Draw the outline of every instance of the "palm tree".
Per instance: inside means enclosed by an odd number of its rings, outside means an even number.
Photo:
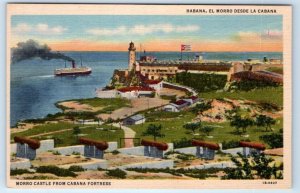
[[[271,127],[272,124],[273,126],[276,122],[275,119],[272,118],[265,115],[259,115],[256,120],[256,125],[258,126],[265,127],[265,128],[266,133],[267,131],[272,130]]]
[[[160,137],[162,138],[166,136],[165,135],[161,133],[162,126],[161,124],[159,125],[150,124],[147,128],[145,132],[142,133],[142,136],[153,136],[154,141],[156,141],[157,138]]]

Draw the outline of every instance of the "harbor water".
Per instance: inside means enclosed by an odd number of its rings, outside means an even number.
[[[76,60],[77,65],[81,65],[81,57],[83,66],[88,66],[92,68],[92,74],[85,76],[74,76],[58,77],[54,76],[54,69],[64,67],[65,63],[63,60],[43,60],[39,58],[28,59],[11,65],[10,100],[10,122],[11,126],[15,125],[18,121],[31,118],[41,118],[49,114],[53,114],[61,111],[53,105],[58,101],[70,99],[87,98],[95,97],[95,89],[103,87],[108,84],[113,73],[114,69],[127,68],[128,59],[127,52],[65,52],[66,55],[71,57]],[[201,53],[204,57],[204,59],[232,61],[237,60],[245,60],[249,58],[263,59],[263,57],[272,58],[277,58],[282,59],[282,53],[259,53],[255,52],[247,53],[217,52],[212,52],[208,53]],[[153,55],[159,60],[176,60],[180,58],[180,52],[150,52],[149,55]],[[183,60],[193,59],[196,53],[183,53]]]

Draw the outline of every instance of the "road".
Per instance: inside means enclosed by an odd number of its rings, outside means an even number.
[[[121,125],[118,123],[114,123],[113,126],[118,127],[122,126],[121,127],[121,128],[124,132],[124,138],[128,138],[130,139],[125,139],[124,142],[124,146],[125,148],[134,147],[134,142],[132,138],[134,138],[136,133],[135,131],[130,128],[123,125]]]

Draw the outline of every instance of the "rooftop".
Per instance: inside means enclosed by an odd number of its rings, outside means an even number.
[[[174,103],[174,104],[179,105],[183,105],[181,104],[189,103],[187,101],[183,100],[179,100]]]
[[[138,121],[145,118],[144,116],[140,114],[136,114],[136,115],[129,117],[131,119],[135,121]]]
[[[198,99],[198,97],[196,96],[192,96],[188,98],[194,100]]]
[[[192,140],[192,145],[196,146],[200,146],[210,148],[208,149],[218,150],[220,148],[218,144],[217,143],[202,141],[196,140]]]
[[[246,147],[253,148],[261,150],[265,150],[265,148],[266,148],[264,144],[257,142],[252,142],[240,141],[239,144],[241,147]]]
[[[157,84],[161,82],[163,80],[145,80],[144,83],[149,84]]]
[[[124,92],[139,91],[156,91],[152,88],[148,87],[134,86],[130,86],[132,87],[124,87],[117,90],[120,92]]]

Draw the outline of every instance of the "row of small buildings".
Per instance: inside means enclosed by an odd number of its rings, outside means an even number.
[[[16,143],[16,157],[29,159],[30,160],[34,160],[36,157],[38,152],[45,151],[46,149],[51,150],[54,146],[54,140],[51,146],[43,147],[42,143],[38,140],[25,137],[16,136],[14,139]],[[105,141],[96,140],[87,138],[82,138],[82,137],[78,139],[80,144],[84,145],[83,152],[83,156],[91,158],[104,159],[104,151],[109,148],[109,143]],[[192,147],[196,147],[196,148],[193,154],[197,157],[209,160],[214,160],[216,152],[221,150],[220,145],[216,143],[201,140],[197,140],[193,139],[191,142]],[[143,147],[143,156],[153,157],[158,158],[163,158],[165,151],[169,149],[169,144],[164,142],[160,142],[142,139],[141,144]],[[260,154],[266,149],[265,145],[261,143],[255,142],[239,141],[239,147],[243,149],[240,153],[245,156],[256,155]],[[180,148],[175,151],[182,152],[185,148]],[[133,151],[129,154],[135,154]],[[191,148],[190,146],[186,148]]]
[[[162,107],[163,111],[170,112],[178,112],[187,108],[196,103],[200,101],[200,99],[196,96],[192,96],[187,98],[178,100],[176,102],[168,104]],[[123,122],[124,125],[135,125],[144,123],[146,120],[145,116],[141,114],[135,114],[137,115],[130,116],[124,119]]]
[[[145,80],[144,82],[143,80],[143,85],[139,86],[130,86],[117,89],[113,90],[111,90],[97,91],[97,97],[102,98],[113,98],[120,97],[129,99],[141,97],[150,97],[155,95],[157,91],[160,91],[163,87],[163,81],[161,80]]]

